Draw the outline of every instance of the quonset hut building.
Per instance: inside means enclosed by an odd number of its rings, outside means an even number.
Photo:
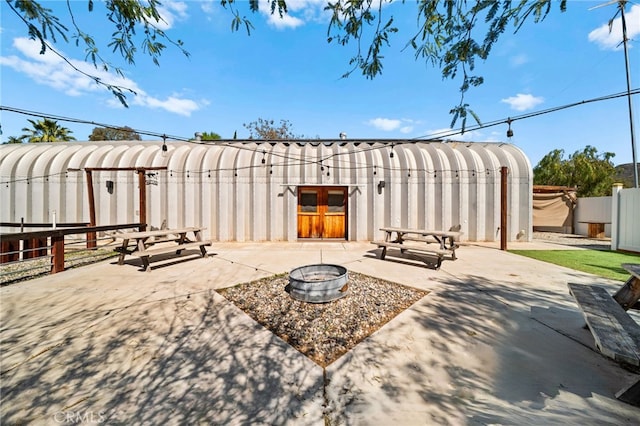
[[[206,226],[205,237],[217,241],[294,241],[306,238],[355,241],[381,239],[380,227],[390,226],[424,229],[460,229],[466,241],[500,241],[501,167],[508,168],[507,199],[508,241],[531,240],[532,220],[532,168],[523,151],[511,144],[394,140],[325,140],[291,141],[220,140],[208,142],[142,142],[138,141],[7,144],[0,146],[0,221],[38,223],[89,222],[89,195],[86,170],[91,170],[97,226],[141,222],[151,228],[195,226]],[[146,219],[140,217],[140,184],[145,185]]]

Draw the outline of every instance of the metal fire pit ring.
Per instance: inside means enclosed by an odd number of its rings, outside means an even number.
[[[348,272],[346,268],[340,265],[326,264],[314,264],[300,267],[291,270],[289,277],[288,291],[291,297],[300,301],[315,303],[324,303],[333,301],[345,296],[348,288]]]

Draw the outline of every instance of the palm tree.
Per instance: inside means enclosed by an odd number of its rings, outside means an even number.
[[[17,144],[22,143],[22,142],[21,138],[13,136],[10,136],[5,143],[6,144]]]
[[[41,120],[36,121],[28,119],[32,126],[32,128],[23,128],[22,131],[27,133],[19,138],[22,140],[26,140],[31,143],[44,142],[71,141],[77,139],[69,134],[73,133],[70,129],[58,125],[57,121],[44,118]]]

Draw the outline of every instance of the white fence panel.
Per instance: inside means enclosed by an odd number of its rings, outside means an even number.
[[[622,189],[622,186],[614,185],[612,200],[612,250],[624,250],[640,253],[640,189],[636,188]]]
[[[589,234],[589,224],[604,224],[604,236],[611,237],[611,231],[612,197],[608,196],[603,197],[598,197],[578,198],[576,206],[574,210],[574,233],[578,235],[593,236]]]

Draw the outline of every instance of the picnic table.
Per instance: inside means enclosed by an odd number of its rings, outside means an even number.
[[[438,230],[414,229],[394,227],[385,227],[379,229],[385,232],[385,237],[384,241],[373,241],[372,243],[382,249],[380,257],[383,261],[387,254],[387,248],[392,248],[399,249],[402,254],[408,251],[435,255],[437,259],[434,269],[439,269],[444,256],[449,256],[453,260],[457,259],[455,251],[459,246],[458,241],[463,232]]]
[[[177,256],[184,250],[192,248],[199,248],[203,258],[207,256],[206,246],[211,246],[211,241],[205,241],[202,237],[202,231],[207,228],[197,227],[185,227],[187,228],[145,231],[117,234],[116,237],[122,239],[122,244],[114,249],[119,253],[118,265],[123,265],[126,254],[140,257],[143,263],[144,270],[150,271],[150,257],[174,252]],[[172,243],[161,247],[154,247],[161,243]],[[193,234],[193,239],[188,238],[188,234]],[[135,241],[132,246],[130,241]]]
[[[637,303],[640,298],[640,264],[634,264],[626,263],[621,265],[630,274],[630,278],[625,283],[617,292],[613,297],[626,311]]]
[[[626,263],[621,266],[632,275],[623,286],[612,296],[603,286],[568,283],[570,291],[582,312],[587,326],[593,335],[596,347],[603,355],[616,361],[625,367],[635,372],[640,372],[640,325],[625,311],[635,307],[640,297],[640,264],[634,264]],[[617,399],[640,407],[640,380],[622,388],[615,395]]]

